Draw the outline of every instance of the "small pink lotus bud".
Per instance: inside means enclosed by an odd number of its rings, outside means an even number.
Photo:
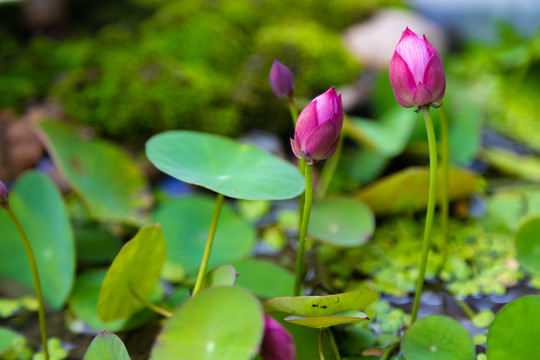
[[[403,33],[401,38],[396,47],[389,68],[389,78],[396,98],[399,104],[407,108],[415,106],[431,105],[432,103],[442,100],[445,92],[446,81],[441,59],[434,47],[430,44],[424,34],[423,38],[417,35],[408,28]]]
[[[294,91],[294,77],[291,71],[284,65],[275,58],[269,76],[272,89],[275,94],[279,98],[291,97]]]
[[[343,122],[343,110],[341,94],[337,95],[333,86],[328,91],[312,100],[299,116],[296,126],[294,139],[291,139],[291,146],[294,153],[298,158],[304,158],[306,163],[310,165],[317,161],[329,158],[335,152],[338,142]]]
[[[294,340],[290,334],[278,321],[267,315],[265,315],[265,328],[262,343],[259,352],[263,360],[295,360],[296,356]]]
[[[9,192],[7,186],[1,181],[0,182],[0,205],[6,204],[8,200]]]

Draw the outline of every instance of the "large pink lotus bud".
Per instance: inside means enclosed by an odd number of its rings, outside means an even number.
[[[290,334],[278,321],[267,315],[265,315],[265,328],[261,347],[259,352],[263,360],[295,360],[296,356],[294,340]]]
[[[298,158],[304,158],[307,164],[312,164],[317,161],[329,158],[335,152],[338,142],[343,122],[343,110],[341,94],[337,95],[334,87],[331,87],[328,91],[312,100],[299,116],[296,126],[294,139],[291,139],[291,146],[294,153]]]
[[[401,38],[397,45],[390,63],[389,76],[395,96],[399,104],[407,108],[418,106],[429,105],[442,99],[444,95],[446,83],[445,76],[440,56],[435,49],[428,41],[424,34],[423,38],[417,35],[408,28],[403,33]]]
[[[0,181],[0,205],[7,203],[9,194],[8,189],[4,183]]]
[[[291,97],[294,91],[294,77],[291,71],[284,65],[276,59],[275,59],[272,66],[269,77],[271,86],[273,91],[279,99],[280,98]]]

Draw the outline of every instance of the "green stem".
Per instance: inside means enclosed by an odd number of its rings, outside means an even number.
[[[165,317],[169,318],[173,316],[174,315],[170,312],[146,300],[140,296],[139,295],[130,284],[129,289],[130,291],[135,298],[144,305],[151,310]]]
[[[323,347],[323,337],[325,328],[323,326],[320,330],[318,340],[318,349],[320,360],[325,360],[324,352]]]
[[[440,115],[441,137],[441,157],[442,177],[441,200],[441,216],[442,244],[441,248],[442,256],[442,260],[440,268],[440,272],[444,268],[448,255],[449,219],[449,183],[450,161],[449,138],[449,132],[448,121],[444,105],[440,107],[439,113]]]
[[[305,198],[305,194],[303,193],[299,195],[298,200],[298,223],[300,227],[300,225],[302,221],[303,213]],[[301,174],[305,176],[305,170],[306,164],[305,159],[301,158],[299,160],[299,169]]]
[[[211,222],[204,251],[203,256],[199,270],[198,275],[193,292],[192,296],[194,296],[200,291],[204,276],[205,275],[212,246],[215,234],[220,213],[224,200],[224,195],[219,193],[218,192],[217,196],[212,219]]]
[[[435,207],[436,195],[437,169],[437,147],[433,124],[429,110],[429,104],[421,107],[424,117],[425,122],[429,148],[430,170],[429,193],[425,227],[421,260],[419,274],[414,301],[413,307],[411,324],[415,322],[417,318],[420,302],[421,295],[423,288],[429,253],[430,248],[432,227]]]
[[[298,117],[298,112],[295,105],[294,100],[292,97],[289,100],[288,105],[289,103],[289,110],[293,121],[293,125],[297,125],[296,124]]]
[[[308,228],[313,195],[312,184],[312,165],[306,165],[305,170],[305,178],[306,184],[305,195],[305,199],[299,237],[299,245],[297,253],[295,279],[294,296],[298,296],[301,295],[301,291],[305,246],[305,240]]]
[[[387,347],[384,352],[380,359],[381,360],[388,360],[395,349],[398,345],[399,344],[392,344]]]
[[[20,222],[11,208],[8,202],[4,202],[2,206],[8,214],[16,228],[22,240],[29,262],[33,280],[36,295],[38,303],[38,313],[40,330],[43,350],[44,358],[45,360],[49,359],[47,339],[47,334],[44,302],[37,265],[33,251],[29,240]]]
[[[467,316],[472,320],[476,315],[475,313],[466,302],[454,296],[454,299],[458,305]]]
[[[342,151],[344,139],[344,136],[340,136],[339,140],[338,145],[335,152],[332,157],[325,162],[319,181],[318,185],[315,191],[315,199],[320,200],[324,198],[333,177],[337,168],[338,163],[339,163]]]

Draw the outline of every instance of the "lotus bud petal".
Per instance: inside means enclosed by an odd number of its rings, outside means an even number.
[[[299,158],[304,158],[308,164],[312,164],[317,161],[326,159],[332,156],[337,146],[343,123],[343,110],[341,94],[337,94],[333,86],[328,91],[312,100],[299,116],[296,126],[294,139],[291,139],[291,146],[294,154]]]
[[[278,321],[267,315],[265,315],[265,327],[264,334],[260,350],[259,352],[263,360],[295,360],[296,356],[294,340],[290,334]]]
[[[273,91],[279,99],[280,98],[291,97],[294,91],[294,77],[291,71],[284,65],[276,59],[275,59],[272,66],[269,77],[271,86]]]
[[[434,47],[429,43],[425,36],[421,37],[417,35],[408,28],[403,33],[401,38],[396,47],[390,65],[389,72],[389,76],[395,97],[399,104],[407,108],[415,106],[431,105],[434,102],[442,101],[445,91],[446,81],[441,59]]]
[[[6,204],[8,200],[9,194],[8,188],[7,187],[4,183],[0,181],[0,205]]]

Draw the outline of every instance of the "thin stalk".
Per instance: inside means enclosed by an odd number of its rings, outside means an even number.
[[[135,298],[144,305],[151,310],[165,317],[169,318],[173,316],[174,315],[170,312],[148,301],[143,298],[134,290],[132,286],[129,287],[130,291]]]
[[[338,163],[339,163],[342,151],[344,139],[344,136],[340,136],[336,150],[332,157],[325,162],[321,175],[319,179],[318,185],[315,191],[315,199],[320,200],[324,198],[333,177],[337,168]]]
[[[192,296],[194,296],[200,291],[204,276],[205,275],[212,246],[215,234],[220,213],[224,200],[224,195],[219,193],[218,192],[217,196],[212,219],[211,222],[204,251],[203,256],[199,270],[198,275],[193,292]]]
[[[32,275],[38,306],[38,315],[44,358],[45,360],[49,360],[48,346],[47,341],[47,334],[44,302],[37,265],[33,251],[29,240],[20,222],[10,206],[8,202],[3,202],[2,206],[8,214],[20,235],[22,241],[28,258]]]
[[[318,349],[320,360],[325,360],[323,345],[323,338],[325,327],[321,328],[320,329],[318,340]]]
[[[305,170],[305,179],[306,183],[305,196],[305,201],[303,211],[303,215],[300,228],[299,241],[299,245],[297,253],[295,279],[294,296],[298,296],[301,295],[301,291],[305,246],[305,240],[308,228],[313,195],[312,182],[312,165],[306,165]]]
[[[388,360],[395,349],[398,345],[399,344],[392,344],[387,347],[384,352],[380,359],[381,360]]]
[[[446,111],[444,105],[439,108],[441,132],[441,157],[442,177],[441,200],[441,212],[442,244],[441,248],[442,256],[442,260],[440,270],[444,268],[448,255],[449,219],[449,183],[450,161],[449,138],[449,129]]]
[[[341,358],[337,344],[333,335],[333,333],[329,327],[327,331],[327,332],[331,345],[336,360],[341,360]]]
[[[431,242],[431,234],[435,207],[436,193],[437,171],[437,146],[433,124],[429,110],[429,105],[421,106],[425,122],[429,148],[430,170],[429,193],[425,227],[421,260],[419,274],[414,301],[413,307],[411,324],[415,322],[417,318],[420,302],[421,295],[423,288],[429,253]]]

